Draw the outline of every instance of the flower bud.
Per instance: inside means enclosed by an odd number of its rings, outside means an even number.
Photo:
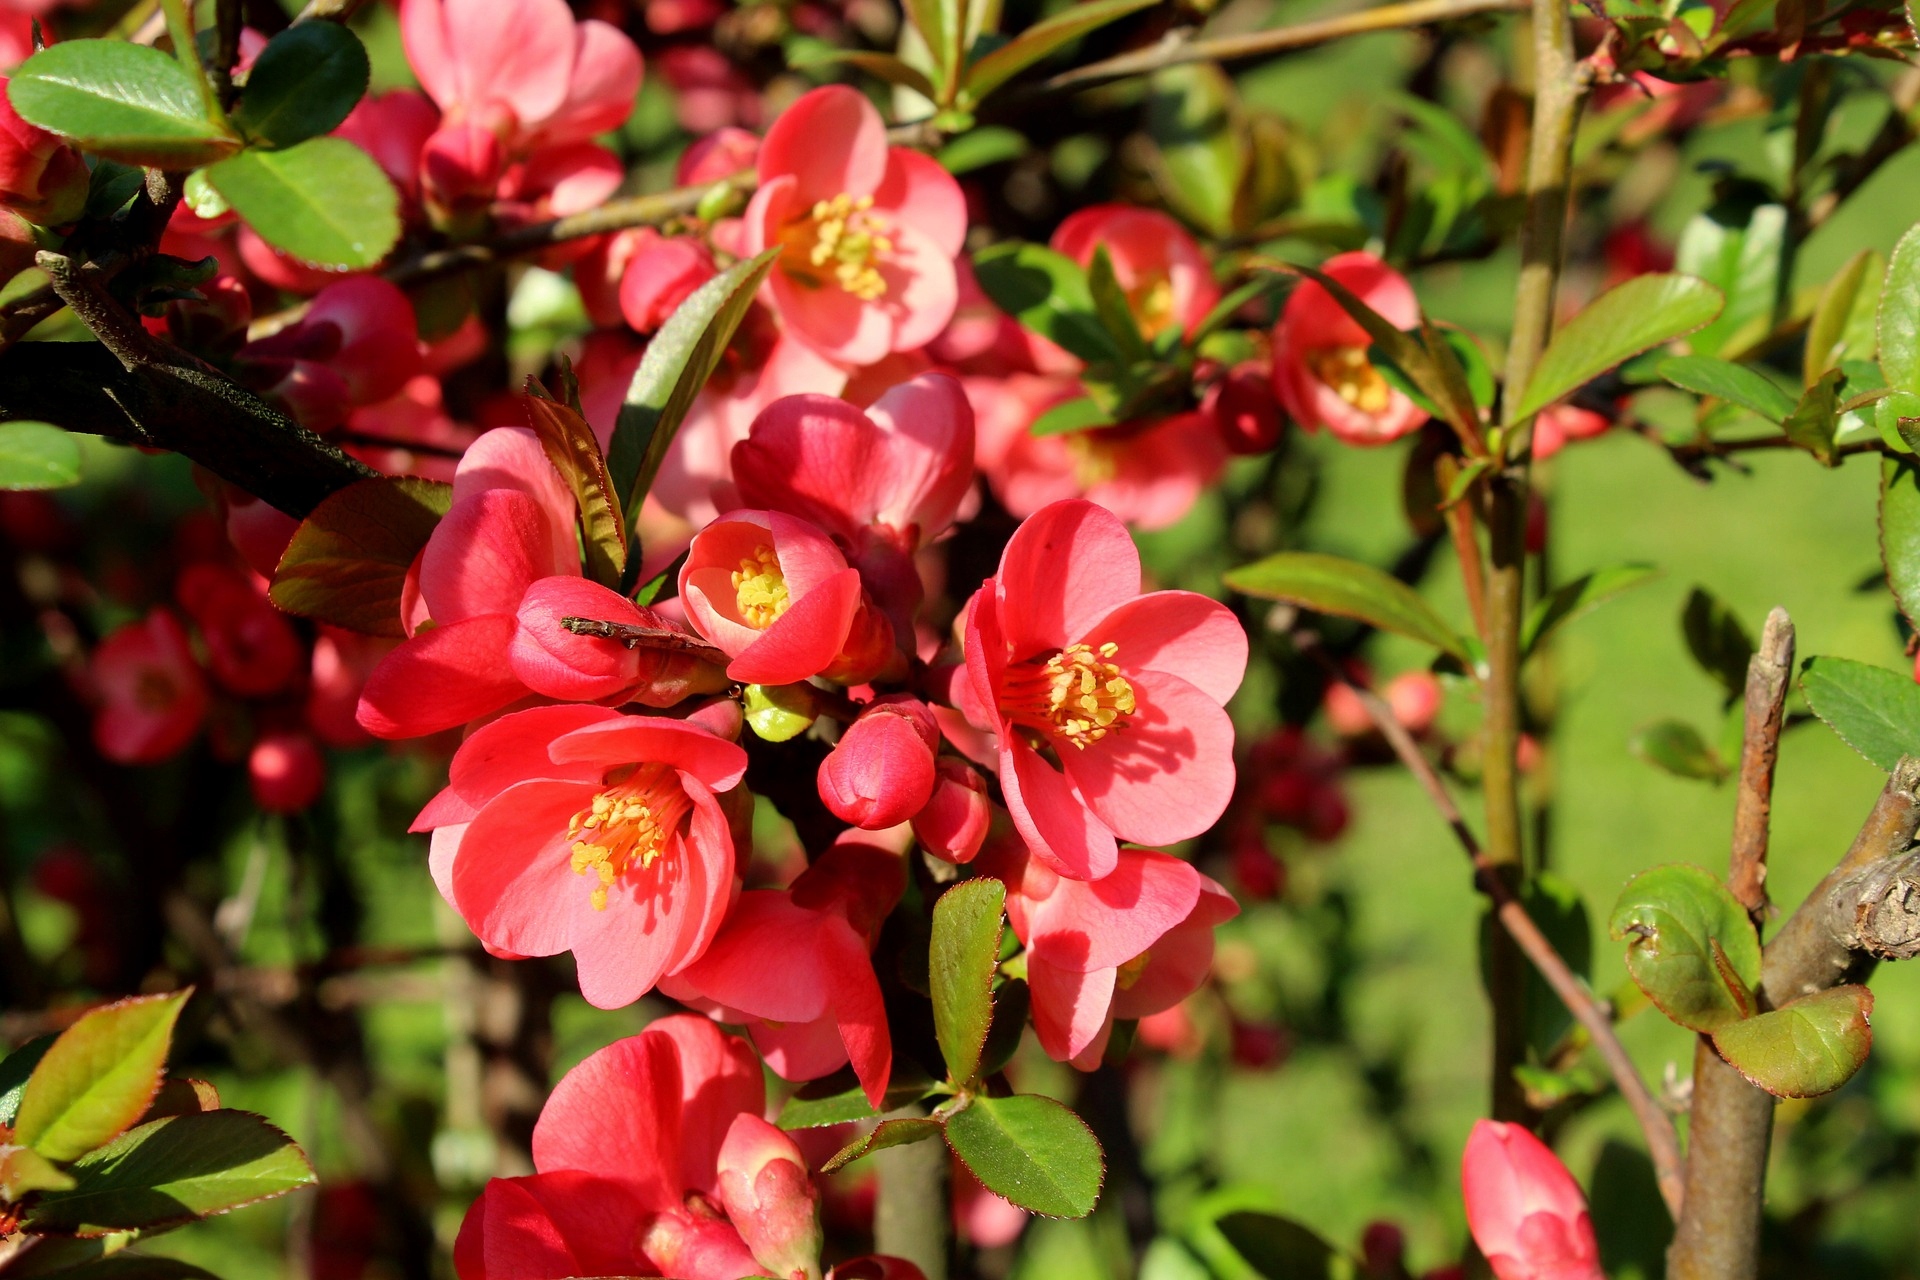
[[[981,848],[991,822],[991,809],[983,777],[964,761],[948,758],[937,761],[935,781],[929,800],[911,820],[914,835],[924,849],[942,860],[957,864],[969,863]]]
[[[498,134],[472,123],[442,126],[427,141],[421,152],[421,181],[427,201],[442,211],[457,212],[489,204],[507,166],[507,156]]]
[[[862,713],[819,767],[817,782],[823,802],[841,819],[865,830],[882,830],[910,819],[927,804],[935,783],[934,753],[938,744],[938,730],[926,705],[908,696],[892,696],[877,700]]]
[[[717,273],[711,254],[700,242],[689,237],[663,238],[638,248],[626,265],[619,289],[619,309],[627,324],[640,333],[650,333],[660,328],[679,304]]]
[[[820,1280],[819,1258],[823,1240],[818,1218],[819,1191],[807,1174],[804,1156],[788,1134],[748,1111],[735,1117],[719,1153],[717,1168],[720,1197],[733,1224],[759,1264],[783,1280]]]
[[[1438,681],[1429,671],[1414,670],[1402,673],[1389,681],[1382,695],[1399,722],[1414,734],[1421,734],[1431,727],[1438,713],[1442,698],[1442,690]]]
[[[318,798],[326,780],[323,758],[312,738],[303,733],[275,733],[263,736],[253,747],[248,758],[249,782],[256,805],[267,813],[291,814],[306,809]]]
[[[698,1280],[723,1280],[756,1274],[760,1265],[742,1244],[741,1234],[723,1220],[676,1207],[658,1216],[646,1228],[640,1245],[645,1253],[666,1275]]]
[[[31,124],[16,114],[7,95],[8,78],[0,75],[0,201],[29,221],[45,226],[57,226],[77,220],[84,211],[90,182],[89,172],[79,152],[59,136]]]
[[[123,626],[104,639],[92,656],[88,672],[98,703],[93,726],[95,744],[103,756],[122,764],[153,764],[166,760],[184,748],[198,730],[208,708],[209,696],[204,676],[193,656],[186,631],[171,612],[156,608],[144,621]]]
[[[1271,386],[1270,376],[1258,363],[1248,362],[1235,367],[1209,390],[1202,404],[1202,411],[1212,420],[1230,452],[1243,455],[1255,455],[1269,452],[1278,442],[1284,427],[1284,421]]]
[[[1499,1280],[1604,1280],[1587,1203],[1581,1189],[1553,1152],[1521,1126],[1482,1120],[1476,1124],[1464,1151],[1462,1177],[1466,1213],[1472,1236]]]

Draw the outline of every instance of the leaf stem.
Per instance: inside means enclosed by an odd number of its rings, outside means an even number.
[[[175,56],[194,80],[207,120],[223,124],[225,116],[218,91],[209,76],[199,54],[189,0],[161,0],[168,32],[174,46]]]

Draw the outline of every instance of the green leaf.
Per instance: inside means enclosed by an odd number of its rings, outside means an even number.
[[[1083,396],[1062,401],[1042,412],[1029,427],[1029,434],[1037,437],[1065,434],[1115,425],[1115,420],[1093,397]]]
[[[1725,306],[1691,340],[1696,354],[1718,355],[1736,338],[1745,338],[1754,325],[1764,325],[1773,308],[1784,247],[1787,218],[1784,207],[1765,198],[1757,187],[1742,188],[1725,196],[1686,225],[1676,248],[1676,269],[1712,285],[1725,297]]]
[[[1097,317],[1113,338],[1127,361],[1136,362],[1146,358],[1147,350],[1126,294],[1119,283],[1107,247],[1103,244],[1096,245],[1087,270],[1088,286]]]
[[[0,1143],[0,1204],[11,1205],[19,1203],[25,1196],[34,1192],[67,1190],[74,1185],[73,1179],[62,1171],[51,1161],[28,1147]]]
[[[1570,582],[1533,606],[1523,626],[1522,653],[1529,654],[1561,626],[1588,612],[1614,597],[1643,584],[1658,576],[1661,571],[1649,565],[1628,564],[1595,571]]]
[[[1292,1220],[1258,1212],[1242,1211],[1222,1215],[1214,1225],[1253,1271],[1265,1280],[1333,1280],[1342,1273],[1337,1268],[1338,1252],[1308,1228]]]
[[[943,1126],[938,1120],[908,1117],[884,1120],[868,1133],[855,1138],[826,1160],[819,1168],[820,1174],[831,1174],[857,1160],[881,1150],[926,1140],[941,1133]]]
[[[877,51],[840,49],[828,47],[810,51],[806,56],[793,59],[790,64],[795,70],[836,65],[853,66],[891,84],[908,89],[931,100],[937,100],[940,92],[924,73],[895,55]]]
[[[984,1080],[1005,1069],[1018,1049],[1028,1022],[1031,1004],[1028,982],[1013,977],[1003,982],[993,998],[993,1021],[983,1048],[977,1074]]]
[[[1230,589],[1261,598],[1283,601],[1324,613],[1355,618],[1377,628],[1404,635],[1434,646],[1472,667],[1474,658],[1466,644],[1412,588],[1371,565],[1325,554],[1302,552],[1281,552],[1224,574],[1224,582]]]
[[[70,1191],[45,1194],[34,1203],[26,1218],[28,1229],[54,1234],[95,1235],[114,1231],[147,1230],[184,1223],[282,1195],[316,1181],[311,1166],[296,1143],[261,1117],[239,1111],[224,1110],[200,1114],[172,1116],[141,1125],[75,1162],[70,1169],[77,1183]]]
[[[1522,420],[1574,391],[1593,378],[1640,353],[1686,335],[1712,320],[1723,304],[1720,292],[1702,280],[1678,274],[1647,274],[1633,278],[1601,295],[1559,330],[1544,351],[1522,395],[1507,415],[1509,422]]]
[[[1711,356],[1690,355],[1666,358],[1659,363],[1656,370],[1660,377],[1672,384],[1699,395],[1713,397],[1739,405],[1774,423],[1782,422],[1795,411],[1796,400],[1765,376],[1746,366]]]
[[[569,484],[579,510],[583,539],[586,576],[610,588],[619,588],[627,557],[627,535],[625,522],[609,471],[593,431],[578,412],[564,404],[536,395],[528,398],[529,421],[549,460]]]
[[[1816,656],[1804,662],[1799,684],[1811,710],[1860,754],[1889,773],[1904,755],[1920,755],[1920,687],[1907,672],[1894,671],[1844,658]]]
[[[985,1187],[1021,1207],[1046,1217],[1079,1218],[1093,1212],[1104,1181],[1104,1154],[1090,1129],[1071,1110],[1052,1099],[1031,1094],[1000,1098],[975,1096],[969,1105],[949,1116],[944,1130],[947,1143]]]
[[[1204,338],[1216,332],[1233,320],[1242,307],[1254,300],[1290,288],[1294,282],[1284,273],[1262,272],[1237,288],[1227,293],[1202,320],[1188,337],[1196,346]]]
[[[343,121],[367,90],[370,73],[368,54],[358,38],[345,24],[324,21],[299,23],[275,35],[253,64],[233,116],[235,124],[254,142],[283,148],[332,131]]]
[[[126,999],[92,1010],[62,1032],[35,1068],[24,1089],[13,1127],[13,1141],[57,1161],[72,1161],[122,1133],[145,1112],[160,1086],[173,1028],[189,991]]]
[[[1641,873],[1627,884],[1610,919],[1610,935],[1615,941],[1628,940],[1626,963],[1633,980],[1670,1019],[1691,1030],[1708,1033],[1754,1013],[1752,990],[1761,976],[1761,950],[1756,930],[1741,905],[1715,876],[1697,867],[1670,864]]]
[[[40,1237],[35,1247],[12,1263],[5,1272],[9,1280],[37,1280],[41,1277],[56,1277],[60,1280],[220,1280],[211,1273],[176,1259],[141,1255],[126,1250],[126,1236],[110,1236],[87,1239]]]
[[[376,477],[358,481],[324,499],[297,528],[275,572],[268,598],[284,611],[372,635],[404,637],[399,603],[405,580],[415,558],[451,505],[451,485],[408,477]]]
[[[983,877],[956,884],[941,895],[933,910],[929,970],[936,1036],[953,1084],[964,1086],[974,1078],[993,1017],[992,986],[1003,928],[1005,886],[998,880]]]
[[[1213,237],[1225,237],[1235,230],[1237,201],[1251,162],[1249,138],[1239,125],[1237,95],[1232,81],[1216,63],[1195,63],[1161,69],[1150,76],[1146,113],[1147,133],[1153,143],[1154,172],[1162,194],[1173,209]]]
[[[966,72],[964,83],[966,101],[975,106],[1008,80],[1072,41],[1120,18],[1157,4],[1160,0],[1081,0],[1054,16],[1030,26],[1017,37],[974,62]]]
[[[932,55],[935,69],[934,80],[940,88],[955,84],[964,36],[965,19],[954,0],[903,0],[905,15]],[[940,102],[941,94],[928,95]]]
[[[1880,295],[1877,321],[1879,362],[1888,386],[1905,391],[1920,392],[1920,225],[1916,225],[1900,239],[1890,258]]]
[[[1879,514],[1879,540],[1886,580],[1901,611],[1911,623],[1920,613],[1920,465],[1913,460],[1889,457],[1883,460]]]
[[[671,443],[694,400],[714,372],[780,251],[777,247],[733,265],[704,284],[679,305],[651,341],[626,393],[607,452],[607,463],[629,530],[636,529],[641,506]],[[629,564],[637,565],[639,557],[630,555]]]
[[[896,1056],[881,1108],[877,1111],[869,1104],[863,1088],[848,1069],[829,1077],[802,1085],[784,1104],[776,1122],[781,1128],[790,1130],[823,1127],[873,1118],[926,1098],[934,1090],[935,1082],[911,1060]]]
[[[225,125],[207,118],[196,80],[179,62],[156,49],[119,40],[79,39],[64,41],[39,51],[12,73],[7,92],[16,111],[28,122],[68,137],[85,151],[128,164],[178,170],[192,169],[233,155],[243,144]]]
[[[1729,702],[1744,696],[1748,666],[1754,650],[1754,641],[1732,608],[1702,588],[1696,586],[1690,593],[1683,608],[1681,623],[1683,637],[1690,653],[1699,666],[1717,681]]]
[[[34,1068],[58,1038],[53,1035],[46,1035],[27,1042],[0,1061],[0,1126],[13,1126],[25,1086]]]
[[[974,258],[974,271],[982,289],[994,303],[1026,327],[1090,363],[1118,363],[1125,356],[1097,316],[1087,276],[1074,261],[1044,246],[1022,243],[1009,243],[990,247]]]
[[[1528,914],[1572,970],[1583,979],[1591,977],[1592,927],[1584,897],[1573,883],[1547,870],[1530,877],[1521,894]],[[1575,1023],[1566,1005],[1532,966],[1527,967],[1525,982],[1525,1022],[1531,1047],[1539,1061],[1550,1061],[1554,1050]],[[1488,928],[1496,927],[1489,915]]]
[[[1729,775],[1730,768],[1692,725],[1679,720],[1667,719],[1642,728],[1629,740],[1629,748],[1633,753],[1654,766],[1676,776],[1719,783]]]
[[[1845,376],[1841,369],[1828,370],[1812,387],[1806,390],[1793,412],[1782,425],[1784,432],[1793,443],[1811,453],[1824,465],[1831,466],[1836,463],[1835,443],[1838,427],[1837,391]]]
[[[78,443],[72,434],[59,427],[41,421],[17,420],[0,423],[0,490],[20,491],[65,488],[79,483],[81,476],[81,457]]]
[[[1891,453],[1913,455],[1920,444],[1920,394],[1903,391],[1889,391],[1874,404],[1872,411],[1875,428]]]
[[[207,180],[258,235],[275,247],[310,265],[350,270],[368,268],[380,263],[397,242],[401,229],[398,192],[370,155],[342,137],[314,137],[282,151],[244,151],[207,169]]]
[[[1871,360],[1878,345],[1875,324],[1884,267],[1883,256],[1873,249],[1864,249],[1855,254],[1825,287],[1809,323],[1803,359],[1803,383],[1811,386],[1828,370],[1847,360]]]
[[[1714,1045],[1724,1059],[1757,1087],[1778,1097],[1807,1098],[1831,1092],[1846,1083],[1866,1061],[1872,1043],[1870,1019],[1874,1003],[1873,993],[1866,986],[1849,984],[1797,998],[1778,1009],[1721,1028],[1713,1035]]]
[[[959,176],[995,164],[1017,159],[1031,152],[1032,147],[1023,134],[1003,126],[984,126],[970,130],[949,142],[937,152],[937,159],[952,175]]]

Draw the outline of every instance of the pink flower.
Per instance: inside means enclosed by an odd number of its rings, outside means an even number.
[[[376,403],[394,396],[422,368],[423,348],[417,336],[414,308],[405,294],[395,285],[376,276],[355,276],[326,286],[314,298],[306,313],[297,322],[242,347],[235,358],[249,369],[249,382],[291,407],[296,417],[312,429],[323,430],[339,425],[353,406]]]
[[[1586,1199],[1579,1186],[1552,1151],[1521,1126],[1484,1120],[1476,1122],[1464,1151],[1461,1181],[1470,1232],[1499,1280],[1604,1280]]]
[[[1027,949],[1027,971],[1035,1031],[1049,1057],[1090,1069],[1098,1064],[1115,1019],[1137,1019],[1170,1009],[1198,989],[1211,970],[1214,927],[1239,913],[1228,892],[1187,863],[1156,850],[1121,849],[1114,871],[1098,881],[1065,880],[1024,850],[1015,838],[991,842],[975,865],[1007,886],[1007,919]]]
[[[426,97],[414,90],[395,90],[363,98],[334,132],[366,151],[392,180],[409,211],[417,211],[421,195],[421,153],[438,126],[440,113]]]
[[[155,764],[172,757],[187,745],[198,731],[210,704],[206,681],[192,653],[187,634],[172,612],[155,608],[143,621],[124,625],[106,637],[95,650],[88,664],[88,675],[96,701],[93,735],[96,748],[107,758],[121,764]]]
[[[1372,340],[1317,282],[1303,281],[1289,297],[1273,336],[1273,376],[1275,392],[1291,417],[1309,431],[1324,427],[1345,443],[1361,445],[1383,444],[1417,429],[1428,416],[1403,393],[1392,387],[1366,359]],[[1411,328],[1420,324],[1419,304],[1408,281],[1372,255],[1357,251],[1336,255],[1321,266],[1323,273],[1343,285],[1397,328]]]
[[[48,226],[58,226],[78,219],[86,206],[90,175],[81,153],[62,138],[27,122],[16,113],[7,95],[8,76],[0,75],[0,202],[30,222]]]
[[[1533,431],[1533,458],[1543,460],[1552,456],[1569,443],[1596,438],[1607,431],[1614,423],[1602,413],[1565,403],[1551,406],[1541,411],[1535,419]]]
[[[885,1008],[869,955],[882,923],[905,889],[905,869],[899,854],[850,833],[835,843],[785,891],[749,891],[741,895],[706,954],[663,986],[664,992],[730,1023],[744,1024],[767,1065],[785,1080],[820,1078],[851,1062],[868,1098],[878,1107],[888,1082],[893,1057]]]
[[[1050,241],[1053,248],[1086,268],[1100,246],[1107,250],[1117,280],[1144,335],[1150,339],[1172,327],[1186,332],[1197,326],[1221,299],[1207,259],[1198,242],[1174,219],[1161,211],[1108,203],[1080,209],[1061,222]]]
[[[449,785],[421,812],[412,829],[434,831],[432,863],[436,884],[484,944],[523,957],[574,952],[582,994],[596,1006],[613,1009],[630,1003],[701,956],[718,929],[734,886],[735,850],[727,820],[714,794],[737,786],[746,766],[745,751],[694,723],[588,706],[553,706],[512,713],[473,732],[453,758]]]
[[[909,695],[887,695],[872,702],[848,728],[819,767],[817,782],[822,801],[835,815],[853,826],[869,830],[883,830],[909,820],[928,803],[935,781],[934,759],[940,736],[932,714],[923,703]]]
[[[934,159],[903,148],[888,147],[882,118],[865,96],[846,86],[827,86],[807,93],[779,117],[763,141],[758,158],[759,186],[745,214],[747,253],[778,245],[784,251],[768,282],[767,297],[796,335],[833,359],[848,365],[869,364],[890,353],[924,347],[946,327],[958,298],[954,267],[966,230],[966,206],[958,184]]]
[[[1223,812],[1233,791],[1233,728],[1222,706],[1238,686],[1246,663],[1246,638],[1230,610],[1194,592],[1164,591],[1141,595],[1139,554],[1118,519],[1092,502],[1072,500],[1051,504],[1024,522],[1007,544],[996,576],[986,581],[969,604],[964,635],[968,680],[953,684],[970,721],[997,734],[999,775],[1013,821],[1031,849],[1060,874],[1098,880],[1117,866],[1117,841],[1164,845],[1200,834]],[[1061,762],[1058,770],[1040,753],[1043,748]]]
[[[280,692],[298,676],[307,662],[307,652],[285,616],[272,605],[256,581],[235,568],[200,561],[183,569],[176,583],[176,598],[197,626],[206,644],[209,668],[217,682],[230,691],[244,697],[265,697]]]
[[[913,835],[925,851],[952,864],[970,863],[983,844],[992,819],[992,807],[987,796],[985,781],[977,771],[961,760],[949,757],[937,761],[934,785],[928,800],[911,818]]]

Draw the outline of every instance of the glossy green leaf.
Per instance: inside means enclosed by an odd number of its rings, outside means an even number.
[[[998,1098],[980,1096],[948,1118],[944,1131],[948,1144],[985,1187],[1021,1207],[1050,1218],[1079,1218],[1093,1212],[1104,1181],[1104,1154],[1090,1129],[1071,1110],[1052,1099],[1032,1094]]]
[[[992,986],[1004,924],[1005,886],[998,880],[982,877],[955,884],[941,895],[933,909],[929,969],[936,1037],[953,1083],[963,1086],[974,1078],[993,1017]]]
[[[285,611],[366,634],[404,637],[400,608],[403,584],[415,558],[451,504],[451,485],[408,477],[375,477],[356,482],[324,499],[296,530],[276,570],[269,595],[272,602]]]
[[[1870,1020],[1875,998],[1866,986],[1848,984],[1796,999],[1778,1009],[1723,1027],[1713,1034],[1714,1045],[1724,1059],[1756,1086],[1778,1097],[1806,1098],[1828,1093],[1845,1084],[1867,1060],[1872,1040]]]
[[[1377,628],[1405,635],[1433,646],[1471,666],[1473,658],[1466,644],[1412,588],[1371,565],[1319,553],[1281,552],[1224,574],[1224,582],[1230,589],[1261,598],[1282,601],[1324,613],[1355,618]]]
[[[1920,687],[1909,674],[1843,658],[1816,656],[1803,663],[1799,684],[1811,710],[1855,750],[1881,768],[1891,772],[1903,755],[1920,755]]]
[[[27,1042],[0,1061],[0,1125],[11,1126],[14,1122],[25,1086],[34,1068],[58,1038],[54,1035],[46,1035]]]
[[[1008,80],[1073,41],[1116,20],[1161,2],[1157,0],[1081,0],[1049,18],[1030,26],[1018,36],[974,62],[967,71],[964,82],[967,101],[976,105]]]
[[[1666,772],[1679,777],[1717,782],[1723,781],[1730,772],[1729,766],[1693,725],[1679,720],[1665,719],[1639,729],[1629,741],[1629,749],[1642,759]]]
[[[1920,464],[1913,460],[1888,457],[1882,461],[1878,528],[1880,549],[1887,583],[1901,611],[1910,622],[1920,617]]]
[[[1835,442],[1839,426],[1838,403],[1838,388],[1845,375],[1839,368],[1827,371],[1812,387],[1807,389],[1793,411],[1782,424],[1783,431],[1794,444],[1808,451],[1824,464],[1830,466],[1836,462]]]
[[[1787,218],[1784,207],[1764,198],[1757,187],[1742,187],[1721,198],[1687,224],[1676,247],[1676,271],[1704,280],[1724,295],[1724,306],[1701,327],[1690,343],[1697,354],[1721,355],[1735,338],[1758,337],[1774,306],[1785,241]]]
[[[325,21],[296,23],[273,37],[253,64],[233,115],[234,123],[254,142],[274,147],[287,147],[333,130],[344,120],[367,90],[371,70],[367,53],[359,38],[344,24]]]
[[[1891,453],[1911,455],[1920,452],[1920,394],[1903,391],[1890,391],[1873,405],[1871,411],[1876,430]]]
[[[376,162],[363,150],[343,138],[316,137],[281,151],[246,151],[207,169],[207,180],[249,226],[268,243],[299,260],[318,267],[351,270],[377,266],[394,246],[401,231],[398,192]]]
[[[1655,369],[1660,377],[1674,385],[1699,395],[1712,397],[1742,406],[1769,421],[1779,423],[1795,411],[1796,400],[1768,378],[1747,366],[1710,356],[1691,355],[1666,358]]]
[[[704,284],[679,305],[650,342],[623,400],[607,453],[607,466],[622,504],[628,530],[636,529],[641,507],[673,439],[697,395],[711,377],[781,250],[776,248],[735,264]]]
[[[610,588],[619,588],[628,554],[626,524],[609,471],[593,431],[578,412],[564,404],[537,395],[527,398],[529,421],[549,460],[569,484],[580,514],[586,576]]]
[[[819,1168],[820,1174],[831,1174],[851,1163],[875,1152],[936,1137],[942,1132],[943,1124],[933,1119],[907,1117],[884,1120],[868,1133],[856,1137],[827,1159]]]
[[[1345,1273],[1340,1267],[1338,1251],[1303,1224],[1274,1215],[1246,1210],[1222,1215],[1214,1225],[1254,1273],[1266,1280],[1336,1280]]]
[[[959,176],[996,164],[1020,158],[1032,152],[1032,145],[1022,133],[1004,126],[985,126],[972,129],[949,142],[936,153],[936,159],[952,174]]]
[[[1888,386],[1900,390],[1920,392],[1920,224],[1901,237],[1890,258],[1879,298],[1878,331],[1879,363]]]
[[[70,1169],[76,1184],[71,1190],[41,1196],[26,1217],[28,1228],[55,1234],[94,1235],[112,1231],[147,1230],[179,1224],[262,1201],[314,1183],[312,1167],[294,1142],[263,1118],[244,1112],[226,1110],[169,1117],[141,1125],[73,1163]]]
[[[184,992],[126,999],[92,1010],[62,1032],[34,1069],[24,1089],[14,1123],[13,1141],[56,1161],[72,1161],[122,1133],[145,1112],[159,1088],[175,1023],[189,993]]]
[[[1803,383],[1811,386],[1823,374],[1844,360],[1872,360],[1877,349],[1876,316],[1885,264],[1881,254],[1869,248],[1857,252],[1826,285],[1809,323],[1803,358]]]
[[[1147,350],[1129,300],[1116,275],[1110,255],[1105,245],[1096,245],[1087,270],[1088,287],[1097,317],[1113,338],[1127,361],[1136,362],[1146,358]]]
[[[1092,364],[1122,361],[1125,355],[1097,316],[1086,273],[1072,260],[1044,246],[1021,243],[996,244],[975,257],[974,272],[982,289],[994,303],[1024,326]]]
[[[1530,653],[1559,628],[1615,597],[1659,576],[1660,571],[1652,566],[1631,564],[1603,569],[1584,575],[1560,588],[1533,606],[1523,626],[1522,653]]]
[[[70,487],[81,480],[81,456],[77,439],[66,430],[45,422],[17,420],[0,423],[0,490],[43,490]]]
[[[1510,422],[1524,419],[1574,391],[1593,378],[1636,355],[1695,331],[1719,313],[1723,301],[1719,291],[1702,280],[1679,274],[1647,274],[1633,278],[1601,295],[1562,327],[1548,343],[1526,387],[1507,416]]]
[[[1753,989],[1761,975],[1761,952],[1757,933],[1745,910],[1717,878],[1696,866],[1667,865],[1641,873],[1627,884],[1610,918],[1610,936],[1627,942],[1626,965],[1637,986],[1672,1020],[1691,1030],[1708,1033],[1754,1013]]]
[[[1251,162],[1249,138],[1238,122],[1237,94],[1232,81],[1218,65],[1207,62],[1164,68],[1150,76],[1146,112],[1147,133],[1153,144],[1153,169],[1162,194],[1174,210],[1212,236],[1225,237],[1236,229],[1236,205]]]
[[[783,1106],[777,1120],[779,1127],[790,1130],[822,1127],[873,1118],[926,1098],[936,1083],[912,1061],[896,1056],[886,1092],[877,1111],[870,1105],[863,1089],[849,1069],[826,1078],[801,1085]]]
[[[1681,623],[1683,638],[1695,662],[1719,683],[1726,698],[1731,701],[1743,696],[1754,643],[1750,634],[1730,606],[1702,588],[1696,587],[1690,592],[1683,608]]]
[[[120,40],[78,39],[54,44],[35,54],[11,74],[7,90],[14,108],[26,121],[68,137],[85,150],[127,164],[186,170],[222,160],[240,150],[241,140],[224,123],[208,119],[195,79],[178,61],[157,49]]]

